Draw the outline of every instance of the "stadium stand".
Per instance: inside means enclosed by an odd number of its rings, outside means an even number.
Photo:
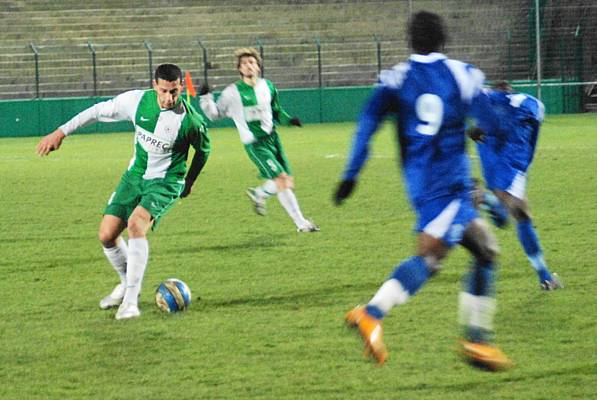
[[[408,55],[404,32],[409,12],[421,9],[431,9],[445,15],[451,34],[451,41],[446,52],[454,57],[472,62],[484,70],[489,78],[534,79],[532,38],[530,33],[532,1],[521,8],[520,1],[506,0],[480,6],[475,0],[417,1],[351,0],[222,1],[208,0],[199,2],[187,0],[82,2],[73,0],[44,1],[40,0],[0,0],[0,23],[3,28],[0,38],[0,99],[32,98],[37,96],[34,48],[39,52],[39,97],[57,97],[110,95],[132,88],[149,86],[149,53],[144,43],[151,44],[153,67],[163,62],[173,62],[190,71],[197,83],[202,79],[204,61],[198,40],[206,47],[209,64],[209,82],[217,91],[237,77],[232,51],[239,46],[263,46],[265,76],[275,81],[280,88],[318,87],[319,83],[317,41],[321,44],[321,84],[326,87],[371,85],[375,80],[379,67],[388,68]],[[546,51],[553,61],[545,66],[555,74],[562,71],[550,66],[574,57],[572,33],[578,24],[588,31],[588,23],[597,17],[596,6],[582,0],[574,0],[566,3],[586,3],[580,12],[571,5],[542,9],[546,30],[550,35],[550,43],[561,43],[570,53],[563,56],[547,44]],[[583,54],[594,54],[596,41],[584,40]],[[89,42],[96,51],[96,84],[94,89],[92,55]],[[597,61],[593,55],[583,70],[590,72]]]

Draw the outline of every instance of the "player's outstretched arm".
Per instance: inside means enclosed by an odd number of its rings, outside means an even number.
[[[41,139],[36,148],[37,153],[39,156],[43,156],[47,155],[51,152],[59,149],[63,141],[66,136],[64,132],[59,128],[53,132],[47,135]]]
[[[359,118],[357,129],[353,137],[352,147],[349,156],[342,178],[333,196],[333,200],[336,205],[341,205],[352,193],[356,185],[358,176],[368,158],[370,140],[377,130],[384,117],[390,109],[392,104],[392,92],[386,86],[379,86],[375,90],[365,106]]]
[[[225,90],[220,96],[217,102],[214,100],[214,96],[212,92],[210,87],[205,84],[201,86],[199,94],[200,94],[200,100],[199,104],[201,109],[205,115],[209,120],[214,121],[225,118],[226,116],[226,111],[229,105],[230,100],[229,97],[229,93]]]
[[[135,114],[138,103],[144,92],[140,90],[133,90],[121,94],[112,99],[98,103],[77,114],[67,122],[50,134],[44,137],[37,145],[37,153],[41,156],[46,155],[60,147],[65,137],[78,129],[87,125],[93,122],[112,122],[128,120],[134,121]]]

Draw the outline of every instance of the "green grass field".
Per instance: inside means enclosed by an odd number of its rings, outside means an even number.
[[[352,199],[342,208],[333,207],[330,198],[345,160],[353,124],[328,124],[281,130],[282,139],[294,169],[297,195],[304,213],[322,228],[318,234],[298,234],[276,199],[270,200],[268,217],[255,216],[243,190],[259,181],[233,129],[212,130],[213,153],[191,196],[177,204],[150,236],[150,259],[141,297],[141,318],[130,321],[114,321],[114,311],[101,311],[97,303],[118,281],[105,259],[96,236],[102,210],[132,155],[131,134],[75,135],[66,140],[61,150],[44,159],[34,155],[38,138],[0,139],[1,210],[0,259],[2,306],[0,310],[0,398],[7,399],[448,399],[588,399],[597,397],[597,245],[597,114],[552,116],[545,122],[528,190],[535,221],[551,269],[560,273],[567,287],[561,291],[541,293],[536,278],[518,243],[513,227],[497,232],[502,250],[498,280],[497,343],[517,364],[515,369],[499,373],[482,372],[462,362],[456,352],[458,290],[468,259],[464,250],[455,250],[446,261],[444,271],[430,281],[407,305],[394,309],[383,325],[391,359],[381,368],[363,358],[361,338],[343,325],[343,314],[357,303],[367,302],[395,265],[414,251],[413,215],[406,201],[395,159],[395,146],[389,125],[375,139],[373,156]],[[154,290],[162,279],[177,277],[189,283],[195,299],[189,311],[176,315],[163,315],[154,304]]]

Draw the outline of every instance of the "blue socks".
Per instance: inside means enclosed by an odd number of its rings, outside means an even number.
[[[423,257],[419,256],[413,256],[400,264],[394,271],[391,276],[391,278],[398,280],[411,297],[418,291],[431,275],[431,273]]]
[[[494,280],[494,264],[490,262],[483,265],[476,264],[474,265],[466,278],[465,285],[465,291],[475,296],[493,296]]]
[[[370,304],[365,307],[366,313],[375,318],[379,320],[383,319],[385,315],[381,309],[378,307]]]
[[[544,260],[542,251],[537,234],[536,233],[531,220],[519,221],[516,226],[519,240],[532,266],[537,272],[540,282],[552,279],[551,275]]]
[[[393,272],[389,278],[380,288],[372,300],[366,307],[366,312],[371,316],[377,319],[382,319],[385,315],[393,306],[406,302],[410,296],[414,295],[427,280],[432,275],[423,257],[419,256],[413,256],[400,264]]]

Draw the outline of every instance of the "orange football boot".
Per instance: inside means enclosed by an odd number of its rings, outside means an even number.
[[[388,357],[388,353],[384,343],[383,342],[383,331],[381,321],[367,314],[364,306],[358,306],[347,313],[345,319],[348,325],[359,328],[359,331],[365,342],[365,356],[372,355],[380,365],[384,363]]]
[[[498,348],[490,344],[484,343],[477,343],[464,340],[460,340],[461,352],[466,359],[473,364],[475,364],[493,371],[505,370],[513,367],[513,362]]]

